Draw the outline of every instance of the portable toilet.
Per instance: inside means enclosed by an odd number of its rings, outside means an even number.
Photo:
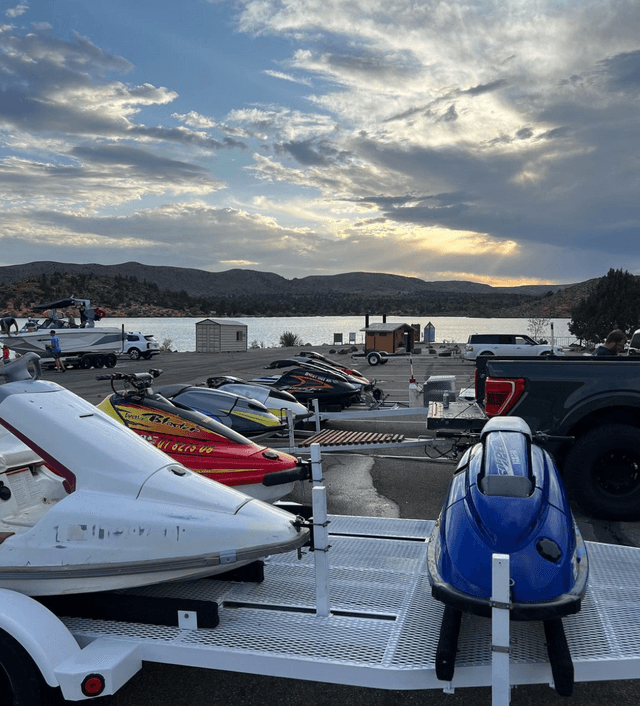
[[[429,321],[425,327],[424,332],[424,342],[428,344],[435,342],[435,329],[434,325]]]

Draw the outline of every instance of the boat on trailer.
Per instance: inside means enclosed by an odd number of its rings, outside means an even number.
[[[123,333],[120,327],[111,327],[81,326],[77,325],[74,316],[64,317],[59,315],[57,311],[75,307],[84,306],[85,311],[91,309],[89,300],[70,297],[35,305],[33,310],[41,312],[47,311],[48,315],[41,321],[31,316],[16,334],[0,334],[0,343],[19,354],[34,353],[45,359],[53,357],[47,347],[50,345],[51,331],[54,330],[60,342],[62,359],[72,359],[83,368],[98,367],[114,367],[117,361],[116,353],[122,349],[123,341]]]

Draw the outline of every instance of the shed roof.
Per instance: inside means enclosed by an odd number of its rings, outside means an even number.
[[[208,318],[203,320],[195,323],[197,325],[208,322],[218,324],[223,326],[226,325],[240,326],[247,327],[247,324],[238,321],[227,319],[216,319]]]
[[[403,328],[410,329],[414,328],[409,324],[405,323],[400,323],[397,322],[393,323],[375,323],[363,328],[359,331],[370,332],[393,332],[397,330]]]

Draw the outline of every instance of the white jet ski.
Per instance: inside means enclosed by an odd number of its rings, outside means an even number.
[[[308,541],[309,533],[293,515],[192,472],[89,403],[55,383],[41,380],[38,355],[30,353],[0,369],[0,375],[8,381],[0,387],[0,556],[0,587],[34,596],[103,591],[217,574],[270,555],[297,549]]]

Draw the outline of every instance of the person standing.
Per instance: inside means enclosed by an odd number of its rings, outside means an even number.
[[[622,330],[616,329],[609,333],[604,343],[596,348],[592,355],[598,357],[618,356],[621,351],[624,350],[627,340],[626,336]]]
[[[50,343],[48,347],[50,349],[55,361],[55,366],[58,372],[65,372],[66,369],[62,360],[61,359],[61,352],[60,342],[58,337],[53,329],[50,333]]]

